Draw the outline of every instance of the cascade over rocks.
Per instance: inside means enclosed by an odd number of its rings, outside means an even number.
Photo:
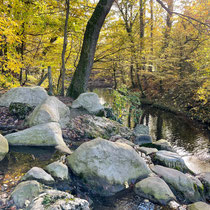
[[[86,139],[93,139],[99,137],[106,139],[110,139],[110,137],[114,136],[119,134],[122,138],[129,139],[132,135],[132,131],[128,128],[115,121],[113,121],[104,117],[100,117],[89,115],[83,115],[81,116],[77,116],[76,118],[72,119],[68,125],[68,137],[71,139],[79,139],[77,140]]]
[[[90,210],[88,201],[84,200],[85,199],[76,198],[72,195],[68,193],[56,190],[46,190],[45,192],[41,194],[33,200],[27,209],[28,210],[53,210],[51,209],[58,210]]]
[[[53,146],[63,148],[66,152],[67,153],[71,154],[71,152],[63,140],[62,136],[62,132],[59,124],[54,122],[49,123],[37,125],[27,129],[21,131],[6,135],[5,137],[8,141],[10,145],[19,146]]]
[[[75,174],[81,177],[91,189],[95,193],[105,196],[113,195],[118,192],[126,188],[126,186],[136,182],[138,178],[141,179],[149,176],[151,172],[147,166],[145,162],[135,150],[130,146],[125,144],[108,141],[100,138],[98,138],[83,144],[71,155],[67,157],[67,164]]]
[[[72,104],[72,108],[82,108],[86,109],[89,113],[97,115],[104,110],[104,108],[101,104],[99,100],[99,98],[97,94],[92,92],[86,92],[88,93],[83,93],[79,95],[79,96]]]
[[[202,200],[202,196],[200,194],[198,190],[197,185],[195,187],[195,185],[191,178],[188,177],[188,176],[181,172],[177,170],[169,168],[164,167],[162,166],[156,165],[152,167],[151,168],[153,172],[154,172],[166,182],[173,191],[176,196],[176,198],[180,201],[184,203],[190,203],[200,201]]]
[[[21,87],[13,88],[11,89],[0,97],[0,106],[4,106],[9,107],[11,102],[16,102],[29,104],[31,106],[36,106],[42,103],[48,96],[48,95],[44,88],[43,88],[39,86],[34,86],[36,87]]]
[[[9,149],[8,142],[6,138],[0,134],[0,161],[4,159],[5,155],[8,153]]]
[[[147,178],[142,180],[135,185],[135,189],[134,189],[136,193],[137,194],[145,198],[150,200],[155,203],[157,203],[161,205],[166,205],[172,200],[176,200],[175,196],[174,195],[166,183],[161,178],[157,177],[149,177]]]
[[[55,97],[54,96],[50,96],[45,100],[44,99],[43,103],[36,107],[33,112],[29,115],[28,119],[28,123],[30,127],[35,125],[42,124],[50,122],[56,122],[60,124],[61,126],[61,128],[65,128],[70,119],[70,111],[68,107],[62,102]]]

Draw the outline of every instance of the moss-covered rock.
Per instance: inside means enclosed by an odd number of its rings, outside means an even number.
[[[209,210],[210,209],[210,205],[206,204],[208,203],[201,202],[198,202],[191,204],[187,206],[187,210]]]
[[[29,116],[29,114],[33,109],[34,108],[30,105],[25,103],[16,102],[12,102],[11,104],[10,102],[9,110],[10,114],[14,115],[15,116],[19,119],[25,119],[28,114]]]
[[[139,195],[145,198],[150,200],[155,203],[157,203],[161,205],[166,205],[172,200],[176,200],[176,199],[174,195],[168,186],[163,180],[158,177],[149,177],[145,179],[144,179],[136,184],[135,187],[135,192]]]
[[[29,206],[28,206],[27,210],[50,210],[54,209],[71,210],[69,209],[76,210],[90,210],[88,201],[83,199],[77,198],[72,195],[68,193],[56,190],[46,190],[46,191],[33,200]]]
[[[128,128],[115,121],[113,121],[104,117],[98,117],[90,115],[80,115],[82,116],[78,116],[71,120],[68,126],[69,139],[74,139],[76,138],[81,140],[82,139],[93,139],[99,137],[106,139],[110,139],[110,137],[114,136],[119,134],[122,137],[129,140],[132,135],[132,131]]]
[[[174,193],[177,199],[182,203],[190,203],[200,201],[202,201],[202,196],[201,196],[197,187],[195,187],[194,183],[191,178],[188,177],[188,176],[181,172],[177,170],[161,166],[157,165],[156,165],[151,168],[159,177],[160,177],[167,183]]]

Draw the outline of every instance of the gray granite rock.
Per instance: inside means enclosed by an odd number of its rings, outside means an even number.
[[[147,155],[149,155],[157,152],[159,151],[155,148],[143,147],[138,147],[137,150]]]
[[[44,88],[43,88],[39,86],[34,86],[36,87],[21,87],[13,88],[11,89],[0,97],[0,106],[4,106],[9,107],[10,103],[15,102],[25,103],[30,105],[32,106],[36,106],[42,103],[48,96],[48,95]]]
[[[44,184],[51,184],[55,182],[55,181],[51,175],[46,172],[41,168],[37,167],[34,167],[32,168],[23,176],[21,180],[23,181],[30,180],[36,180]]]
[[[83,199],[77,198],[72,195],[68,193],[56,190],[46,190],[45,192],[41,194],[33,200],[26,210],[89,210],[89,202]]]
[[[64,164],[61,162],[55,161],[57,162],[50,163],[52,164],[47,165],[45,169],[55,178],[59,179],[63,181],[64,180],[68,180],[69,178],[68,167]]]
[[[145,162],[135,150],[130,146],[126,144],[118,143],[109,141],[99,138],[85,143],[84,143],[71,155],[67,157],[67,164],[75,174],[83,178],[84,181],[89,185],[93,192],[98,194],[107,196],[112,195],[124,189],[129,185],[134,182],[138,179],[148,177],[151,172],[147,166]]]
[[[210,205],[206,204],[208,203],[201,202],[197,202],[192,204],[191,204],[187,206],[187,210],[210,210]]]
[[[152,169],[152,170],[167,183],[174,193],[176,197],[180,202],[185,203],[190,203],[200,201],[202,200],[202,197],[199,192],[197,187],[194,184],[194,183],[191,178],[188,177],[188,176],[181,172],[177,170],[161,166],[157,165],[154,166],[150,168]]]
[[[43,103],[36,107],[33,112],[29,115],[28,119],[28,123],[30,127],[36,125],[43,124],[51,122],[55,122],[59,123],[62,128],[65,128],[70,119],[70,109],[63,103],[55,97],[54,96],[50,96],[45,100],[44,99]]]
[[[100,112],[104,110],[104,108],[101,104],[99,100],[99,98],[97,94],[92,92],[86,92],[88,93],[83,93],[79,95],[79,96],[72,104],[72,108],[79,108],[81,107],[85,109],[90,113],[92,114],[96,114],[96,115],[100,113]]]
[[[157,151],[154,157],[154,160],[153,160],[155,164],[157,164],[172,168],[176,169],[180,171],[185,172],[189,171],[188,167],[186,166],[184,161],[181,156],[176,153],[164,150]]]
[[[147,178],[142,180],[135,185],[135,189],[134,189],[136,193],[137,194],[155,203],[157,203],[161,205],[166,205],[172,200],[176,200],[175,196],[174,195],[168,186],[163,180],[158,177],[149,177]]]
[[[27,181],[19,183],[15,188],[11,195],[12,198],[15,204],[18,208],[22,208],[25,207],[25,202],[28,201],[30,202],[41,193],[41,188],[40,184],[36,181],[32,180],[34,181]]]
[[[8,141],[9,145],[20,146],[52,146],[65,148],[66,152],[66,153],[71,154],[71,152],[69,148],[68,148],[63,140],[62,135],[62,131],[59,124],[54,122],[49,123],[37,125],[27,129],[21,131],[6,135],[5,137]]]

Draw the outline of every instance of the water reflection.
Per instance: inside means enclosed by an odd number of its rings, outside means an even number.
[[[140,119],[135,119],[135,116],[130,108],[129,103],[125,108],[126,112],[123,120],[123,124],[132,128],[134,127],[136,122],[143,124],[148,125],[150,130],[150,135],[152,136],[153,142],[162,138],[170,141],[176,151],[181,155],[193,155],[197,156],[200,160],[204,160],[210,162],[209,140],[210,134],[207,130],[203,130],[203,129],[199,124],[192,121],[183,116],[178,116],[168,112],[153,108],[150,106],[142,106],[142,114]],[[114,99],[112,95],[112,89],[97,89],[93,91],[99,95],[102,102],[105,103],[105,102],[111,105],[114,103]]]
[[[24,174],[30,169],[35,166],[40,167],[44,167],[48,164],[58,159],[62,155],[53,148],[49,147],[23,147],[19,146],[17,147],[10,147],[10,151],[0,163],[0,186],[2,186],[2,190],[0,187],[0,193],[5,191],[9,192],[17,183]]]

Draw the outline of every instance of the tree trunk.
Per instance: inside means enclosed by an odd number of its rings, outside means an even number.
[[[66,16],[64,30],[64,38],[63,42],[62,59],[62,66],[60,72],[60,74],[58,82],[58,89],[59,91],[60,83],[61,78],[62,80],[61,95],[64,96],[65,84],[64,86],[65,80],[65,70],[66,72],[65,63],[65,57],[67,45],[67,41],[68,29],[68,24],[70,9],[70,0],[66,0]]]
[[[72,96],[70,97],[76,98],[82,93],[86,91],[88,83],[89,78],[93,64],[96,47],[100,31],[107,15],[109,12],[114,1],[115,0],[100,0],[87,24],[85,33],[83,41],[82,52],[81,50],[80,59],[78,65],[72,79],[72,81],[67,91],[67,96]]]

